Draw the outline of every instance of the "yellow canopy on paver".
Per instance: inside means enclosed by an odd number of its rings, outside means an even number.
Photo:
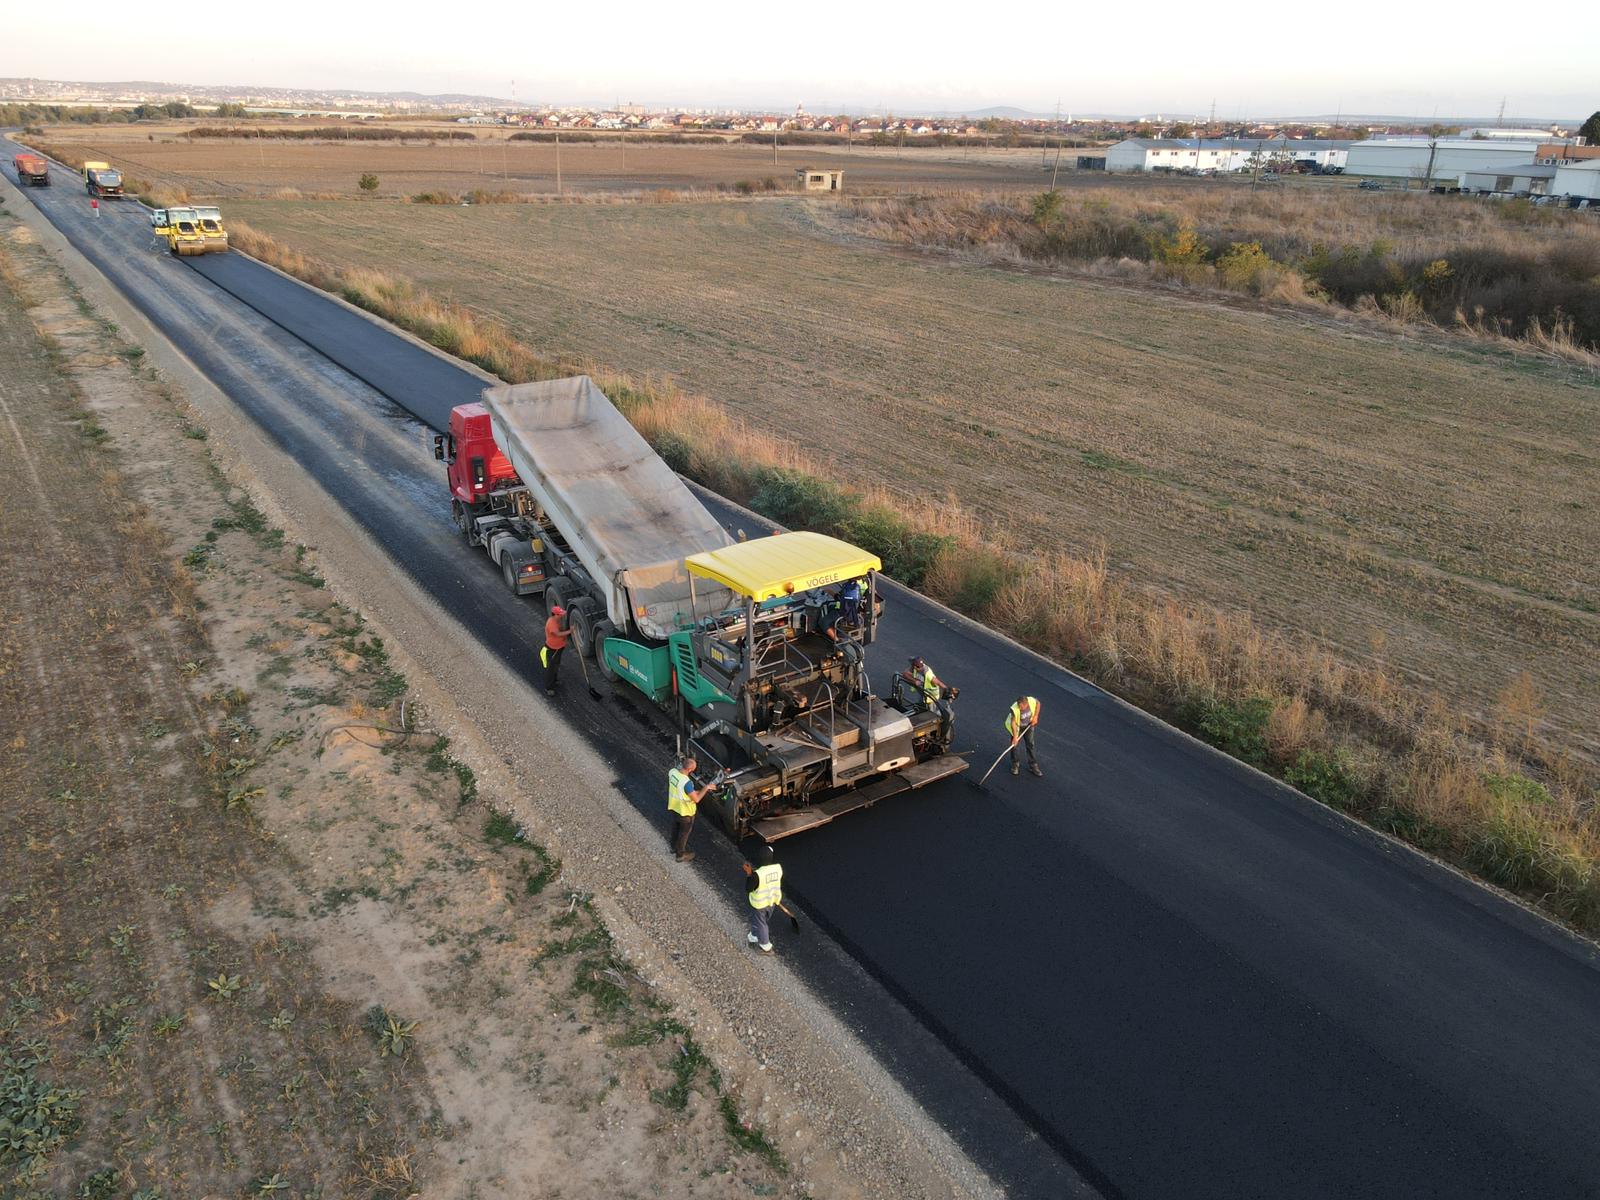
[[[792,532],[762,538],[688,556],[685,561],[690,574],[721,583],[738,594],[760,602],[782,595],[800,593],[882,569],[880,558],[841,540],[813,532]]]

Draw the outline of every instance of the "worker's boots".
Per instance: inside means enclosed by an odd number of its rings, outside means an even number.
[[[1030,762],[1030,771],[1032,775],[1042,777],[1042,770],[1037,762]]]
[[[1012,761],[1010,765],[1010,774],[1015,777],[1020,775],[1020,766],[1016,761]]]

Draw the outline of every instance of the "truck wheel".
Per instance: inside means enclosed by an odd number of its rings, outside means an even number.
[[[620,677],[608,661],[605,654],[603,643],[608,638],[616,636],[615,625],[608,619],[604,618],[595,624],[592,640],[593,655],[600,672],[609,681],[616,682]]]
[[[511,555],[507,554],[502,557],[501,562],[502,575],[508,589],[513,595],[517,595],[518,589],[518,574],[516,565],[513,561]]]
[[[569,609],[569,622],[573,632],[574,648],[578,654],[588,657],[593,651],[593,636],[595,621],[589,603],[583,600],[575,602]]]
[[[557,579],[549,582],[544,590],[544,599],[547,617],[552,615],[552,611],[556,606],[566,607],[567,590],[569,585],[565,580]]]
[[[473,522],[470,511],[459,499],[452,499],[452,517],[459,531],[466,539],[469,545],[474,545],[472,533]]]

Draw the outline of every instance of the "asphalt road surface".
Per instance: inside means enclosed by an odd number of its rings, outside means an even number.
[[[974,776],[1003,748],[1002,714],[1019,691],[1041,698],[1043,780],[997,772],[981,793],[964,777],[886,802],[780,844],[789,889],[832,938],[786,943],[783,952],[979,1163],[1016,1196],[1239,1197],[1600,1196],[1600,956],[1560,929],[1138,713],[1064,672],[912,595],[892,591],[884,633],[869,665],[879,686],[915,652],[960,689],[957,744],[976,747]],[[476,398],[479,381],[365,319],[237,254],[178,262],[152,244],[142,208],[108,202],[96,218],[71,173],[56,169],[56,185],[28,197],[222,389],[294,455],[462,625],[531,677],[535,613],[505,593],[492,566],[458,541],[423,425],[442,427],[450,405]],[[602,749],[633,804],[662,818],[663,727],[623,700],[597,706],[570,679],[555,709],[530,695],[530,720],[565,720]],[[702,827],[697,865],[737,904],[735,851]]]

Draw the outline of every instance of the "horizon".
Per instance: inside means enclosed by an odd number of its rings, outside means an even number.
[[[1448,115],[1505,113],[1505,120],[1581,119],[1600,105],[1591,52],[1600,42],[1600,9],[1576,9],[1558,44],[1525,49],[1492,42],[1464,20],[1441,26],[1427,15],[1357,0],[1340,13],[1338,32],[1322,12],[1271,13],[1270,36],[1259,34],[1267,10],[1242,0],[1208,16],[1208,30],[1194,30],[1188,10],[1167,0],[1141,13],[1140,29],[1104,37],[1091,51],[1079,47],[1067,15],[1042,5],[1010,13],[1006,27],[966,20],[956,9],[895,2],[854,27],[715,5],[693,29],[663,25],[652,6],[624,0],[601,29],[564,9],[534,17],[503,0],[486,0],[471,23],[427,28],[368,0],[348,0],[319,9],[316,43],[309,50],[300,23],[260,24],[259,15],[219,11],[201,33],[156,27],[137,5],[97,12],[91,29],[74,9],[36,8],[13,17],[0,75],[68,81],[180,81],[175,85],[472,96],[505,103],[606,106],[628,101],[660,107],[812,112],[891,111],[959,114],[1004,107],[1034,113],[1158,114],[1232,122],[1269,114],[1378,114],[1425,122]],[[277,84],[234,84],[244,77],[274,77]],[[500,31],[492,45],[482,45],[484,28]],[[1074,48],[1071,65],[1062,67],[1062,46]]]
[[[756,115],[794,114],[797,105],[754,102],[731,104],[624,98],[598,99],[538,99],[465,92],[422,92],[413,87],[359,88],[329,84],[308,84],[209,82],[190,79],[158,79],[132,74],[119,78],[92,79],[30,74],[0,77],[0,83],[40,83],[88,89],[132,88],[161,89],[140,94],[152,100],[165,93],[222,92],[236,98],[279,92],[315,93],[380,100],[407,97],[444,104],[478,103],[516,109],[586,109],[641,108],[652,111],[723,112]],[[1031,109],[1003,100],[965,109],[921,109],[900,105],[897,115],[940,118],[1006,116],[1021,120],[1124,121],[1159,121],[1210,124],[1262,123],[1345,124],[1363,121],[1424,124],[1497,123],[1514,129],[1530,122],[1580,124],[1588,114],[1434,112],[1424,116],[1394,112],[1252,112],[1228,114],[1147,108],[1115,112],[1098,109],[1052,112]],[[875,107],[856,102],[846,102],[836,106],[799,105],[807,115],[876,117],[896,114],[896,106]],[[5,102],[70,105],[76,102],[95,104],[62,94],[39,97],[8,97]]]

